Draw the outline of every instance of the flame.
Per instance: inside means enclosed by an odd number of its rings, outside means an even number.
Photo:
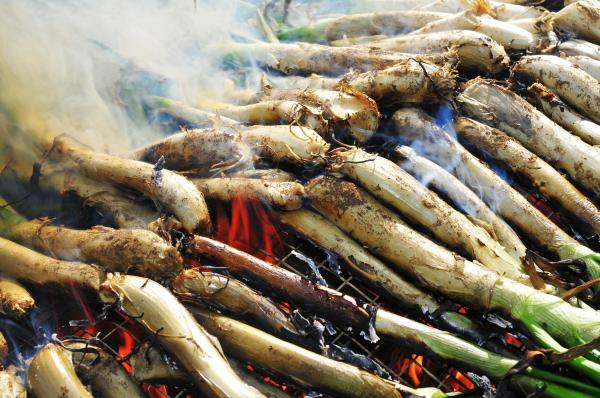
[[[216,226],[215,239],[230,245],[271,263],[277,263],[276,256],[283,252],[283,245],[278,232],[272,222],[268,212],[260,201],[252,199],[245,199],[237,197],[232,200],[231,205],[231,221],[223,208],[217,208],[216,215]]]
[[[122,342],[118,347],[118,353],[121,359],[125,358],[131,352],[134,347],[135,343],[133,337],[126,331],[120,328],[118,333],[120,337]],[[128,373],[132,372],[131,366],[125,362],[121,362],[122,366],[126,369]]]
[[[408,357],[401,355],[399,359],[395,363],[392,367],[392,370],[398,374],[402,375],[406,372],[412,383],[416,387],[420,385],[422,381],[423,369],[424,358],[422,355],[412,354]]]
[[[166,385],[157,385],[144,383],[142,386],[143,391],[151,398],[164,398],[169,396],[167,390]],[[188,397],[190,396],[186,396],[186,398]]]
[[[70,289],[75,301],[81,309],[85,320],[87,320],[90,324],[85,327],[85,329],[78,328],[72,332],[75,335],[84,335],[84,337],[90,337],[96,335],[97,331],[96,327],[94,326],[95,318],[85,298],[82,294],[80,289],[72,283],[69,283]]]
[[[469,378],[459,371],[454,369],[449,372],[456,380],[450,380],[449,384],[454,392],[462,392],[466,390],[471,390],[475,388],[474,384]]]

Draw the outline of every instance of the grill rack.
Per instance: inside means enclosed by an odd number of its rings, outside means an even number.
[[[434,371],[417,363],[416,355],[406,351],[400,351],[387,341],[373,343],[334,327],[336,333],[332,336],[328,337],[326,332],[326,343],[351,348],[354,352],[367,356],[381,366],[402,384],[414,386],[407,374],[410,363],[419,368],[421,373],[419,387],[436,387],[446,391],[452,391],[452,382],[465,388],[468,387],[451,373],[452,368],[442,364]],[[332,289],[361,299],[367,303],[377,306],[384,304],[389,307],[390,303],[349,273],[342,267],[340,275],[336,274],[329,265],[328,254],[307,240],[282,230],[282,242],[285,248],[285,255],[278,257],[259,248],[254,254],[261,252],[275,259],[277,265],[300,275],[309,276],[311,271],[308,265],[294,255],[293,251],[300,252],[313,260],[319,271]],[[101,332],[97,334],[89,329],[90,325],[81,324],[69,325],[70,320],[61,314],[62,318],[54,321],[59,338],[67,338],[73,336],[90,339],[95,338],[92,344],[99,346],[114,357],[120,363],[128,365],[129,356],[140,348],[141,344],[148,340],[151,336],[141,336],[132,331],[131,325],[134,321],[112,310],[110,316],[96,325]],[[35,350],[35,343],[49,340],[48,332],[40,334],[35,325],[44,322],[39,319],[35,322],[28,322],[19,326],[29,328],[30,336],[20,334],[10,336],[12,351],[10,356],[14,362],[22,352]],[[152,398],[183,398],[188,396],[195,397],[200,396],[197,392],[183,387],[169,386],[167,391],[163,391],[159,385],[143,384],[144,389]],[[129,352],[119,351],[120,339],[115,338],[121,331],[127,332],[134,342]],[[282,381],[276,376],[257,371],[264,379],[273,381],[281,385],[289,386],[291,391],[306,391]],[[45,293],[37,302],[42,306],[55,306],[55,298]],[[101,310],[98,305],[90,303],[93,318],[100,316]],[[407,361],[401,372],[393,369],[394,362]]]

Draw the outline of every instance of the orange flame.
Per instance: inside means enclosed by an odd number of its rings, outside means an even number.
[[[118,346],[118,353],[121,358],[125,357],[130,353],[134,346],[134,340],[130,334],[121,328],[119,331],[119,335],[123,342]],[[127,362],[122,362],[122,366],[123,366],[129,374],[133,371],[131,367]]]
[[[457,381],[451,379],[449,383],[451,387],[453,392],[462,392],[466,390],[471,390],[475,388],[474,383],[465,375],[457,370],[453,369],[449,372]]]
[[[231,205],[231,221],[222,208],[217,208],[216,215],[216,226],[215,239],[230,245],[271,263],[276,263],[276,256],[283,252],[283,245],[278,232],[271,220],[269,214],[260,201],[249,199],[245,199],[237,197],[232,200]]]

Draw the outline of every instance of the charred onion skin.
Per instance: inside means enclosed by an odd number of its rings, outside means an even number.
[[[287,297],[293,302],[311,311],[319,312],[328,319],[334,319],[341,324],[364,330],[368,330],[370,315],[366,310],[358,306],[355,300],[338,292],[322,286],[311,284],[308,279],[283,269],[274,266],[253,256],[222,243],[202,236],[195,236],[191,243],[193,252],[227,266],[230,273],[259,291],[263,291],[267,286],[272,295],[280,297]]]
[[[52,343],[50,343],[45,346],[36,354],[31,362],[28,373],[28,387],[30,392],[37,398],[54,398],[58,397],[71,398],[92,398],[92,396],[79,379],[75,371],[71,353],[65,349]]]
[[[264,397],[258,391],[245,384],[232,370],[220,351],[216,348],[208,334],[197,323],[190,314],[169,291],[154,281],[144,278],[129,275],[109,274],[106,281],[102,285],[100,289],[100,298],[107,303],[113,303],[119,299],[127,313],[137,316],[136,320],[140,323],[151,333],[156,335],[158,341],[178,362],[190,375],[198,388],[209,396],[221,398],[230,397]]]
[[[15,365],[11,365],[6,368],[1,370],[0,371],[0,389],[7,397],[14,398],[27,398],[26,386],[22,383],[21,378]]]
[[[128,186],[159,202],[177,216],[185,230],[190,231],[196,230],[205,232],[210,230],[211,224],[207,206],[201,194],[187,179],[168,170],[160,170],[160,177],[155,177],[156,173],[154,166],[143,162],[135,161],[95,152],[77,146],[65,136],[55,137],[52,154],[62,159],[68,159],[73,161],[80,172],[91,178]]]

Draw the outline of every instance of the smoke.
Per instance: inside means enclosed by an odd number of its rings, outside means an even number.
[[[262,34],[253,19],[258,8],[244,1],[143,0],[133,1],[105,0],[101,1],[87,0],[5,0],[0,3],[0,115],[0,142],[35,158],[40,156],[42,146],[55,136],[66,133],[96,150],[117,153],[158,138],[162,134],[145,122],[139,107],[139,94],[161,94],[189,102],[208,92],[216,96],[230,77],[219,66],[209,48],[233,40],[259,40]]]

